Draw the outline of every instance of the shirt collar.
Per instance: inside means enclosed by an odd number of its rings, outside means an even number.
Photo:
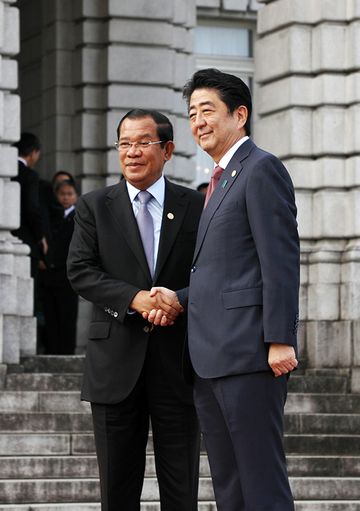
[[[225,169],[234,155],[235,153],[242,144],[250,138],[248,136],[244,136],[233,145],[225,154],[220,160],[218,164],[221,168]]]
[[[18,157],[18,161],[19,161],[25,165],[27,168],[28,164],[27,161],[21,157]]]
[[[147,190],[154,197],[161,207],[163,207],[165,196],[165,180],[162,175],[157,181],[150,186]],[[126,180],[126,184],[131,204],[135,199],[140,190],[135,187]]]
[[[65,219],[74,209],[75,211],[75,205],[73,205],[68,208],[64,210],[64,215]]]

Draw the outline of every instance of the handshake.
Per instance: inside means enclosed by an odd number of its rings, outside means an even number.
[[[131,309],[136,311],[142,315],[144,319],[155,325],[162,326],[168,326],[173,325],[179,314],[183,312],[183,308],[179,302],[175,292],[164,287],[154,287],[149,291],[138,291],[130,305]]]

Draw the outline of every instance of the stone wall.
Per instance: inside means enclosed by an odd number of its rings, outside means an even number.
[[[42,140],[43,152],[38,167],[43,177],[50,177],[56,170],[67,169],[79,178],[82,193],[115,182],[119,179],[118,156],[113,144],[116,139],[116,128],[121,117],[127,110],[136,107],[159,109],[169,116],[174,124],[177,146],[175,157],[166,167],[166,174],[177,181],[190,183],[194,176],[193,162],[189,160],[195,151],[186,119],[185,105],[181,98],[181,88],[193,70],[192,45],[192,28],[195,23],[196,6],[193,0],[169,0],[122,2],[115,0],[98,1],[42,0],[20,0],[20,5],[23,29],[21,30],[22,46],[20,57],[22,114],[22,130],[34,131]],[[37,16],[30,22],[31,14],[36,8]]]
[[[17,63],[14,59],[19,50],[19,13],[17,8],[12,5],[13,2],[0,0],[0,153],[1,157],[0,176],[0,363],[15,363],[19,361],[20,354],[33,354],[35,350],[35,321],[32,316],[33,310],[33,300],[32,281],[30,277],[30,260],[27,256],[29,249],[10,234],[10,230],[19,227],[19,185],[10,181],[10,177],[17,175],[17,150],[10,146],[19,139],[20,131],[20,98],[15,92],[18,85]]]
[[[318,1],[308,0],[266,0],[258,16],[258,39],[256,55],[256,75],[259,85],[257,109],[259,116],[255,136],[258,143],[278,155],[285,163],[293,178],[296,190],[302,251],[301,317],[302,323],[301,349],[308,366],[351,368],[353,390],[360,390],[359,326],[360,308],[360,131],[360,3],[356,0],[341,2],[337,0]]]

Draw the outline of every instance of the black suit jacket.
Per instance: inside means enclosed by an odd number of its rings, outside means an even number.
[[[296,347],[296,337],[298,321],[299,263],[299,243],[296,218],[296,210],[293,186],[289,175],[282,163],[274,156],[258,148],[251,140],[247,140],[237,151],[226,168],[201,218],[194,256],[189,290],[183,290],[178,294],[183,302],[188,296],[188,307],[189,323],[188,338],[191,360],[196,373],[204,378],[210,378],[268,370],[268,347],[270,342],[287,344]]]
[[[62,268],[65,269],[66,265],[69,248],[74,229],[74,224],[75,209],[64,218],[58,219],[51,228],[52,237],[50,238],[48,252],[45,257],[46,266],[50,269],[58,269]],[[62,207],[62,216],[64,211]]]
[[[132,390],[142,369],[150,334],[152,343],[156,341],[170,380],[179,396],[185,401],[192,401],[192,390],[183,380],[181,370],[186,320],[185,316],[179,317],[174,326],[165,328],[157,327],[151,332],[149,325],[139,314],[128,314],[129,305],[138,291],[150,289],[154,285],[166,286],[171,289],[177,289],[188,285],[190,268],[194,249],[199,218],[203,207],[203,196],[197,192],[166,181],[164,209],[157,262],[153,282],[150,275],[139,232],[126,187],[126,183],[123,179],[119,184],[92,192],[80,198],[77,203],[74,233],[70,247],[68,261],[68,277],[74,289],[82,296],[94,304],[87,349],[82,395],[84,400],[101,403],[116,403],[124,399]]]
[[[30,255],[36,258],[40,258],[40,248],[39,243],[44,235],[43,226],[39,201],[39,179],[37,173],[32,169],[26,166],[19,160],[18,169],[18,175],[11,180],[19,182],[21,190],[20,201],[20,227],[11,232],[25,243],[30,246]]]

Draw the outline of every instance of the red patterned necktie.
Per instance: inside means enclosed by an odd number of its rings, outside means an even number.
[[[205,208],[209,200],[217,185],[224,170],[224,169],[217,165],[214,169],[210,182],[208,186],[206,195],[204,208]]]

